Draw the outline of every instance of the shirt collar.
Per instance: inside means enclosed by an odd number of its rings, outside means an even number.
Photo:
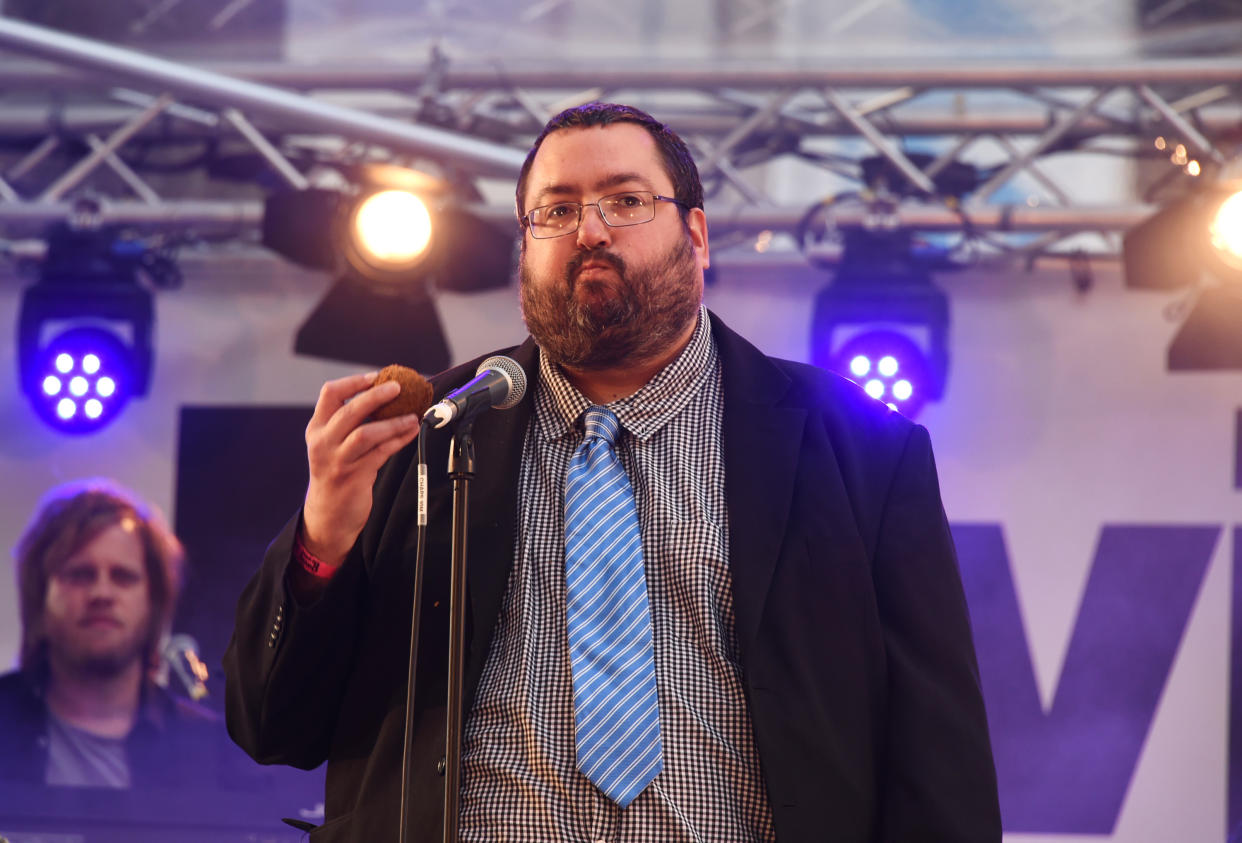
[[[615,413],[622,427],[640,440],[647,440],[679,413],[691,401],[701,388],[716,359],[716,351],[706,307],[700,306],[697,325],[687,345],[680,354],[645,385],[632,395],[603,406]],[[549,441],[562,438],[578,431],[578,419],[591,403],[568,379],[560,367],[539,354],[540,377],[535,404],[535,413],[540,432]]]

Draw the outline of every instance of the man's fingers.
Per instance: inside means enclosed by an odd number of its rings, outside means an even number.
[[[321,389],[310,424],[314,426],[323,426],[345,405],[347,401],[372,385],[379,373],[375,371],[349,376],[324,383]]]
[[[391,456],[406,446],[418,436],[419,426],[415,423],[411,428],[401,433],[379,441],[375,446],[365,453],[355,462],[356,466],[373,473],[378,471]]]
[[[339,452],[342,464],[352,468],[360,462],[369,460],[372,453],[381,448],[388,448],[385,458],[413,440],[418,432],[421,419],[415,413],[381,421],[365,423],[355,428],[347,434]]]
[[[377,410],[397,397],[400,393],[400,386],[394,381],[387,381],[360,392],[339,409],[325,425],[325,433],[334,440],[343,440],[350,435],[352,431],[364,425],[369,417]]]

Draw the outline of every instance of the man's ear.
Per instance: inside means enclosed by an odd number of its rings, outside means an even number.
[[[687,212],[686,225],[701,268],[706,270],[710,265],[710,260],[707,222],[705,212],[700,208],[692,208]]]

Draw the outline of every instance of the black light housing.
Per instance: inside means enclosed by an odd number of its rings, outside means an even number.
[[[833,281],[817,294],[812,319],[811,362],[859,382],[869,394],[912,417],[928,401],[941,399],[945,392],[949,362],[948,342],[949,310],[947,296],[934,284],[929,270],[912,254],[909,232],[877,233],[861,230],[844,231],[845,250]]]
[[[293,350],[298,354],[377,367],[398,363],[429,374],[449,367],[450,355],[441,320],[428,291],[421,283],[397,288],[383,289],[347,270],[329,289],[297,331]]]
[[[117,228],[57,223],[47,233],[47,252],[38,280],[23,292],[18,319],[17,338],[21,388],[39,416],[63,432],[88,433],[99,429],[115,418],[129,398],[148,394],[153,366],[154,305],[151,292],[139,282],[138,271],[147,257],[146,244],[124,238]]]

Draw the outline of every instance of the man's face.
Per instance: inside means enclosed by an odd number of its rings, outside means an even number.
[[[150,586],[144,562],[143,548],[132,519],[126,519],[108,528],[74,554],[50,577],[44,606],[50,658],[54,667],[82,675],[103,676],[112,675],[144,658],[151,618]]]
[[[607,369],[656,357],[677,341],[696,318],[702,297],[703,270],[708,264],[707,228],[702,209],[691,209],[684,227],[675,204],[656,201],[653,221],[626,227],[608,227],[594,206],[585,208],[578,232],[550,239],[536,239],[525,233],[521,263],[521,305],[528,329],[549,358],[567,367],[588,370]],[[641,190],[672,197],[674,186],[662,165],[656,144],[645,128],[631,122],[560,130],[546,136],[531,167],[524,198],[526,210],[561,201],[592,203],[604,196],[629,190]]]

